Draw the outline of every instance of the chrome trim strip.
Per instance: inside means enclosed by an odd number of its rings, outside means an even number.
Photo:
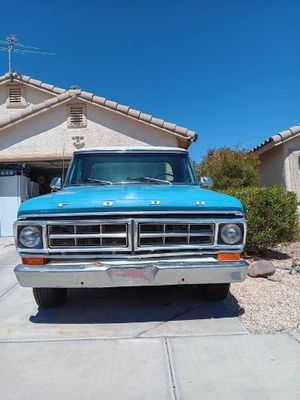
[[[92,238],[126,238],[127,236],[126,232],[123,233],[109,234],[108,233],[96,234],[49,234],[49,239],[73,239]]]
[[[190,233],[186,232],[180,233],[176,232],[172,233],[159,233],[161,232],[153,233],[140,233],[139,236],[141,238],[149,238],[166,237],[164,238],[173,237],[193,237],[206,236],[210,236],[208,237],[214,236],[212,229],[211,231],[204,231],[197,233]]]
[[[190,251],[168,252],[153,253],[137,254],[98,254],[51,254],[46,253],[46,254],[41,253],[37,254],[30,254],[31,258],[37,258],[42,257],[53,260],[58,259],[68,259],[72,260],[83,259],[97,259],[101,260],[106,259],[118,259],[122,260],[141,259],[153,259],[166,257],[170,258],[175,257],[179,257],[200,256],[204,255],[215,256],[219,253],[218,249],[213,250]],[[241,249],[224,249],[221,253],[241,253]],[[25,257],[29,254],[24,253],[20,253],[20,257]]]
[[[40,218],[67,217],[71,217],[92,216],[110,216],[132,216],[133,219],[135,216],[152,215],[162,215],[162,214],[166,215],[170,214],[175,215],[173,214],[184,215],[199,215],[204,214],[202,215],[211,214],[216,215],[221,214],[234,215],[238,217],[243,217],[243,212],[239,211],[213,211],[215,210],[207,211],[198,209],[198,211],[181,211],[177,210],[171,211],[133,211],[111,212],[101,212],[71,213],[67,213],[31,214],[19,215],[19,221],[32,218]]]

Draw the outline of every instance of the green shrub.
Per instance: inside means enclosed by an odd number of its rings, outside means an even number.
[[[296,240],[298,233],[298,225],[297,202],[296,195],[292,192],[287,192],[283,189],[275,185],[267,187],[253,187],[237,189],[229,189],[224,192],[240,199],[244,207],[247,221],[247,242],[245,251],[249,253],[258,253],[262,250],[269,249],[280,243]]]
[[[214,182],[213,189],[219,189],[238,188],[252,186],[257,186],[259,183],[259,160],[257,156],[247,151],[241,150],[236,150],[224,147],[219,149],[210,149],[203,158],[200,164],[196,165],[197,174],[200,176],[209,176],[213,178]]]

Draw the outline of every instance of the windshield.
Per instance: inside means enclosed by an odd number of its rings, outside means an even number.
[[[171,153],[152,153],[100,153],[88,154],[80,153],[75,156],[69,170],[66,181],[65,186],[76,185],[105,185],[131,183],[172,184],[198,184],[194,172],[187,154]]]

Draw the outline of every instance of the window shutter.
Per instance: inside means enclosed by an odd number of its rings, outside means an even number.
[[[69,104],[68,123],[68,127],[72,128],[79,127],[84,127],[87,125],[86,114],[85,105],[81,104],[71,104],[70,106]]]

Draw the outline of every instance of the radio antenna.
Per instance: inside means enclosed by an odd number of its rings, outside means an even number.
[[[61,182],[61,186],[65,185],[64,184],[64,180],[65,168],[65,144],[63,141],[63,147],[62,162],[62,169]]]
[[[4,51],[7,52],[8,56],[8,71],[10,74],[14,71],[13,66],[13,53],[25,54],[28,53],[47,55],[53,56],[55,53],[46,52],[37,47],[26,45],[22,43],[20,43],[16,36],[17,35],[11,34],[5,39],[7,40],[0,40],[0,51]]]

